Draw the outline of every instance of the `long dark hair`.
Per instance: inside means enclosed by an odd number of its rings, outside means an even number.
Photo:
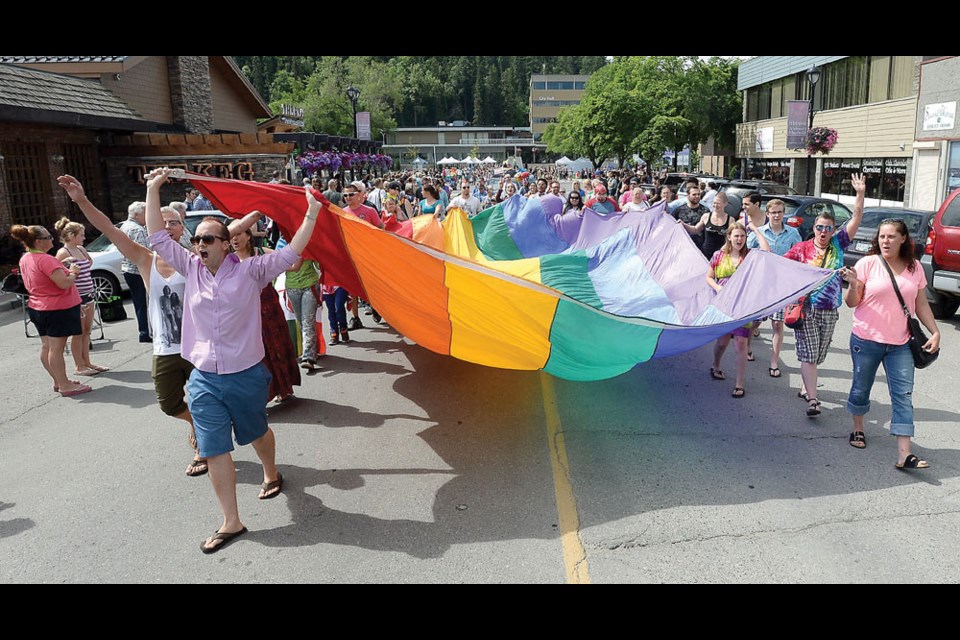
[[[571,191],[567,198],[563,211],[565,214],[568,210],[573,209],[582,210],[585,206],[584,200],[579,191]],[[572,195],[576,195],[579,205],[573,204],[570,199]]]
[[[905,222],[901,219],[885,219],[880,224],[872,240],[870,249],[866,255],[878,255],[882,257],[881,251],[879,245],[879,239],[880,229],[884,226],[891,226],[895,227],[898,233],[905,238],[899,249],[898,258],[905,263],[909,272],[914,273],[916,269],[915,248],[914,243]]]

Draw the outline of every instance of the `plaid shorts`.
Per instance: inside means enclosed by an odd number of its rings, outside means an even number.
[[[776,321],[781,321],[781,323],[784,319],[784,310],[782,309],[780,310],[775,312],[769,316],[769,318]]]
[[[805,305],[803,310],[804,316],[800,327],[795,330],[797,358],[801,362],[821,364],[825,361],[839,315],[838,309],[818,309]]]

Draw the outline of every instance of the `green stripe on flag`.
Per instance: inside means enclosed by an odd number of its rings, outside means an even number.
[[[503,213],[502,205],[498,204],[479,213],[471,221],[476,244],[486,257],[493,260],[514,260],[524,258],[511,237]]]
[[[540,257],[540,279],[542,284],[558,290],[573,298],[598,309],[602,309],[602,302],[589,275],[588,270],[590,260],[585,251],[579,250],[568,254],[555,254]]]
[[[650,360],[655,350],[662,329],[623,321],[614,316],[599,313],[567,300],[559,300],[550,334],[551,354],[544,368],[546,372],[560,378],[577,381],[593,381],[611,378],[628,371],[638,363]]]

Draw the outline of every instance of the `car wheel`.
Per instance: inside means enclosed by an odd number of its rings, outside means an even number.
[[[942,295],[938,295],[938,302],[930,302],[930,306],[935,319],[942,320],[951,319],[960,307],[960,299]]]
[[[108,272],[102,271],[94,271],[90,273],[94,284],[94,299],[99,302],[114,296],[119,296],[121,292],[120,284],[116,277]]]

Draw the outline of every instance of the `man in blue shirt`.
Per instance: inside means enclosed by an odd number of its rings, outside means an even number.
[[[763,233],[769,244],[771,253],[783,256],[793,245],[802,241],[800,234],[796,228],[784,226],[785,204],[782,200],[774,199],[768,202],[765,210],[768,223],[759,227],[759,232]],[[782,309],[770,315],[772,326],[771,360],[768,372],[771,377],[778,378],[782,376],[778,365],[780,351],[782,346],[784,329],[784,313]],[[751,249],[760,247],[755,233],[750,231],[747,241],[747,246]]]

